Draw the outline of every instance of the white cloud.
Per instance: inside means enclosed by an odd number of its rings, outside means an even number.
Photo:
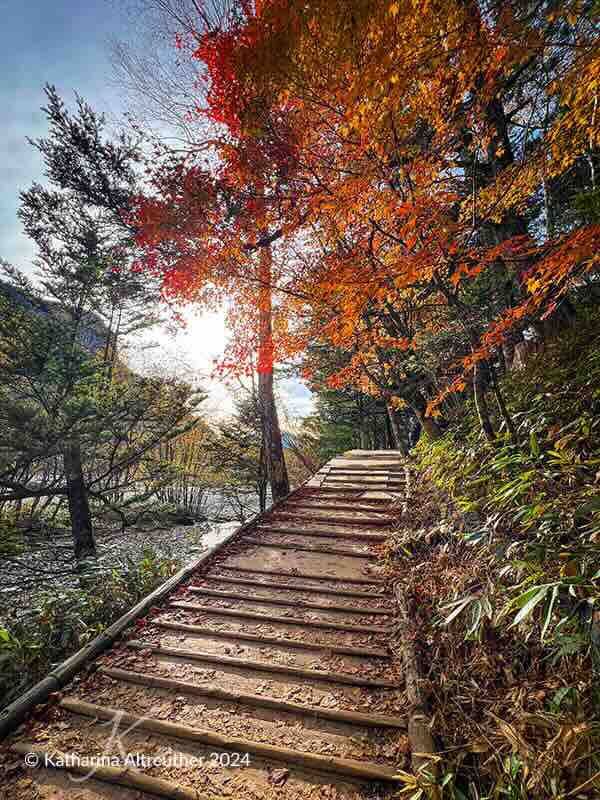
[[[309,415],[314,412],[314,402],[312,394],[305,384],[296,379],[284,379],[279,382],[278,387],[278,393],[282,402],[282,424],[284,427],[288,420],[293,423],[295,419]]]

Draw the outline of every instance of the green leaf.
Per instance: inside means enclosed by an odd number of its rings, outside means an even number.
[[[510,627],[511,628],[517,625],[528,617],[536,606],[543,600],[547,593],[550,585],[546,585],[540,588],[536,587],[525,594],[531,595],[532,592],[535,592],[521,608]]]
[[[472,595],[462,599],[448,605],[445,609],[452,608],[454,605],[454,610],[445,618],[443,622],[447,625],[459,615],[469,604],[473,599]]]
[[[530,434],[530,448],[531,452],[534,457],[539,457],[540,451],[539,445],[535,431],[532,430]]]
[[[541,639],[543,641],[550,625],[553,611],[559,591],[559,586],[555,585],[552,589],[551,595],[548,601],[544,615],[544,621],[541,634]]]
[[[538,591],[540,587],[537,585],[529,589],[510,602],[509,607],[510,609],[514,609],[521,608],[528,602],[529,598],[534,596]],[[517,566],[524,566],[527,564],[522,564],[518,563]]]
[[[9,631],[3,628],[0,628],[0,640],[7,642],[10,642],[12,637]]]
[[[480,602],[475,603],[473,609],[473,615],[471,624],[467,631],[466,637],[471,637],[477,630],[481,621],[482,615],[483,610],[481,600]]]
[[[556,709],[560,708],[560,706],[565,697],[571,692],[572,687],[568,686],[566,687],[562,687],[556,691],[552,698],[550,702],[552,706]]]

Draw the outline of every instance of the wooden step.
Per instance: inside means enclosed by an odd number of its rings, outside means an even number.
[[[352,502],[355,497],[363,502],[383,504],[389,504],[399,497],[403,496],[404,492],[385,488],[380,489],[372,488],[350,488],[322,485],[317,489],[312,489],[316,493],[303,495],[312,500],[321,499],[341,499]],[[382,497],[373,497],[373,493],[382,495]]]
[[[297,509],[308,510],[319,510],[324,512],[333,511],[352,511],[384,515],[393,521],[397,521],[395,517],[390,516],[387,510],[383,508],[378,508],[375,506],[367,506],[358,504],[325,502],[323,500],[311,503],[306,500],[287,501],[281,510]]]
[[[360,577],[354,578],[345,578],[323,574],[298,571],[292,571],[270,570],[259,568],[231,566],[225,564],[220,567],[232,571],[247,572],[257,574],[271,575],[292,578],[303,578],[332,581],[334,582],[379,585],[386,583],[383,579],[371,577],[372,578],[364,578]]]
[[[233,703],[291,713],[345,723],[355,726],[400,729],[405,730],[407,725],[406,719],[399,717],[368,713],[323,708],[265,696],[239,692],[228,691],[213,685],[199,684],[167,678],[149,673],[143,673],[115,668],[101,668],[100,672],[116,680],[133,683],[150,687],[168,689],[177,694],[182,693],[208,697]]]
[[[403,466],[406,462],[406,457],[400,454],[400,451],[392,450],[360,451],[360,453],[355,450],[345,452],[333,457],[325,466],[333,464],[349,462],[354,463],[369,463],[383,462],[397,466]]]
[[[384,463],[389,464],[395,467],[403,467],[406,463],[406,456],[402,455],[399,451],[385,450],[380,451],[363,451],[360,453],[353,451],[349,451],[332,458],[325,466],[333,464],[344,463],[348,462],[362,464],[360,463],[369,464]]]
[[[345,502],[352,502],[352,497],[338,495],[337,491],[332,491],[329,495],[329,489],[325,486],[325,493],[315,498],[311,497],[307,498],[308,502],[313,503],[330,500],[331,499],[343,500]],[[364,499],[365,502],[376,503],[380,505],[382,509],[386,509],[390,503],[402,498],[402,495],[392,495],[391,493],[383,499]],[[367,492],[363,492],[359,494],[357,499],[363,499],[363,495]]]
[[[348,476],[331,474],[325,479],[324,483],[337,488],[338,486],[341,488],[345,486],[359,488],[366,490],[385,490],[391,487],[400,488],[404,488],[404,482],[401,482],[389,479],[381,480],[369,480],[365,477],[355,476]]]
[[[331,525],[327,525],[327,528],[321,530],[317,528],[297,528],[283,525],[271,524],[262,524],[257,526],[257,530],[266,533],[300,534],[306,536],[325,538],[355,539],[364,542],[372,541],[375,542],[385,542],[388,538],[388,534],[345,531],[334,530]]]
[[[316,593],[337,595],[347,597],[352,597],[365,599],[375,597],[383,598],[387,596],[384,592],[368,591],[370,592],[345,590],[318,586],[314,584],[297,584],[293,585],[281,582],[266,580],[255,580],[243,578],[229,577],[208,574],[203,576],[202,580],[209,581],[222,582],[259,587],[288,590],[302,592],[312,592]]]
[[[365,487],[361,486],[353,486],[356,482],[348,479],[348,483],[351,484],[349,488],[344,487],[343,485],[327,486],[324,481],[319,487],[312,487],[306,490],[319,494],[327,493],[350,494],[357,496],[374,491],[386,492],[385,488],[370,486]],[[370,499],[368,502],[372,502]]]
[[[403,488],[395,484],[388,483],[384,485],[378,486],[369,485],[348,479],[349,480],[332,480],[327,481],[321,488],[325,490],[329,489],[333,491],[351,491],[355,492],[366,500],[369,499],[364,496],[376,491],[388,493],[403,494]]]
[[[157,618],[152,620],[153,624],[163,628],[185,632],[206,637],[220,638],[268,644],[278,647],[285,647],[323,652],[331,652],[342,655],[349,655],[359,657],[368,657],[389,658],[389,652],[380,648],[375,648],[352,646],[323,644],[279,637],[266,636],[253,634],[247,631],[240,632],[224,631],[199,625],[191,625]]]
[[[405,481],[405,475],[403,471],[399,470],[394,470],[382,467],[375,467],[368,469],[360,468],[338,467],[334,467],[325,474],[328,476],[334,475],[355,476],[361,477],[366,476],[371,476],[378,478],[386,479],[390,477],[399,481]]]
[[[387,627],[382,627],[355,625],[323,621],[303,620],[296,618],[276,615],[266,614],[239,609],[220,608],[181,601],[175,601],[168,604],[172,608],[179,608],[190,611],[220,616],[235,617],[257,620],[264,624],[275,623],[305,627],[329,629],[350,632],[373,634],[378,633],[390,633],[391,629]]]
[[[405,477],[403,472],[380,468],[365,469],[334,468],[328,470],[327,477],[338,476],[364,478],[368,478],[374,482],[384,482],[390,479],[399,482],[405,482]]]
[[[306,520],[323,522],[330,524],[360,526],[364,527],[369,525],[378,526],[389,526],[398,520],[392,517],[362,517],[340,516],[327,516],[328,512],[326,509],[320,514],[303,512],[299,514],[294,511],[277,510],[270,515],[272,517],[288,519],[293,519],[299,522]]]
[[[350,470],[338,468],[333,468],[326,473],[325,478],[328,479],[332,477],[355,478],[358,480],[367,480],[374,483],[383,483],[387,481],[391,481],[404,484],[405,482],[405,476],[403,472],[399,472],[387,470],[382,470],[368,469],[362,470],[354,469]]]
[[[215,654],[207,652],[155,645],[151,643],[128,641],[127,646],[137,650],[150,651],[160,656],[170,656],[182,659],[222,665],[244,670],[274,673],[330,683],[386,689],[399,689],[397,683],[388,680],[376,679],[348,673],[333,672],[283,665],[273,662],[264,662]]]
[[[295,550],[326,554],[369,559],[374,558],[374,553],[339,548],[327,547],[319,547],[307,544],[303,544],[298,542],[291,542],[287,543],[266,541],[261,538],[248,536],[241,540],[246,543],[265,547],[282,549],[287,550]]]
[[[135,791],[135,797],[147,796],[161,797],[167,800],[225,800],[224,796],[218,796],[211,792],[210,798],[193,787],[189,787],[147,774],[131,767],[123,767],[94,765],[93,770],[93,780],[118,786]],[[88,778],[91,770],[90,766],[73,757],[73,751],[65,752],[49,746],[44,747],[32,742],[17,742],[10,745],[10,750],[18,755],[36,754],[40,763],[56,770],[83,776],[78,782]],[[67,798],[67,793],[61,792],[50,795],[58,800],[59,797]],[[37,793],[30,796],[41,796]]]
[[[398,479],[405,480],[405,475],[404,470],[400,469],[396,469],[385,465],[379,464],[366,467],[358,465],[354,466],[344,465],[337,465],[333,464],[326,473],[327,475],[338,474],[347,474],[373,477],[375,479],[387,479],[390,475]]]
[[[68,697],[60,701],[60,706],[69,712],[94,718],[111,721],[116,725],[129,727],[192,742],[221,750],[253,754],[264,759],[281,761],[301,766],[310,769],[342,775],[351,778],[368,781],[397,781],[401,778],[394,769],[373,763],[311,753],[220,734],[212,731],[149,717],[141,717],[116,708],[102,706]]]
[[[373,609],[337,604],[332,604],[328,605],[301,600],[291,600],[283,598],[274,598],[262,595],[250,595],[227,591],[206,589],[202,587],[191,586],[187,589],[192,593],[197,594],[201,594],[212,597],[227,598],[254,603],[262,603],[337,612],[366,615],[375,615],[390,616],[390,612],[382,609]]]

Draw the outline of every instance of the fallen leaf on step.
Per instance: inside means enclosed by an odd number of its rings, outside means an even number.
[[[280,786],[284,784],[287,780],[289,776],[289,769],[274,769],[270,776],[270,782],[274,785]]]

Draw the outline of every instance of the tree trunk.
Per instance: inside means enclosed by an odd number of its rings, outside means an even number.
[[[371,449],[374,450],[379,450],[379,434],[377,420],[377,418],[374,414],[372,422],[372,439],[373,445]]]
[[[258,400],[269,482],[271,487],[272,502],[276,502],[290,492],[289,483],[283,452],[282,441],[273,389],[273,350],[272,327],[271,255],[269,247],[262,247],[260,254],[259,324],[258,365]]]
[[[473,370],[473,389],[475,405],[481,428],[489,442],[493,442],[495,437],[494,431],[489,414],[485,393],[484,377],[481,364],[477,362]]]
[[[504,421],[513,443],[517,445],[518,443],[518,438],[515,426],[507,407],[503,396],[500,387],[494,366],[491,363],[489,366],[492,385],[499,411]]]
[[[390,417],[388,412],[385,417],[385,421],[384,442],[385,444],[384,449],[394,449],[395,445],[395,437],[391,425]]]
[[[423,429],[426,432],[430,439],[435,440],[441,438],[442,432],[438,424],[433,417],[426,415],[427,403],[421,394],[418,391],[413,398],[411,405],[411,407]]]
[[[66,444],[63,455],[67,488],[68,500],[75,554],[76,560],[80,560],[97,556],[87,492],[84,481],[79,443],[76,439]]]
[[[576,320],[576,312],[574,307],[568,298],[564,298],[555,310],[545,319],[535,323],[534,326],[538,332],[543,341],[549,341],[559,336],[562,331],[574,325]]]
[[[392,448],[401,450],[404,456],[406,454],[406,449],[404,446],[396,411],[390,401],[386,405],[392,436]]]
[[[266,511],[267,503],[267,483],[261,481],[258,485],[259,509],[260,513],[264,513]]]
[[[416,446],[418,442],[422,427],[420,422],[416,415],[415,416],[414,411],[412,415],[409,419],[408,432],[408,446],[409,450]]]
[[[358,394],[357,403],[359,423],[358,425],[359,439],[359,449],[368,450],[368,437],[366,427],[365,416],[363,406],[362,397]]]
[[[502,343],[502,352],[504,357],[505,367],[505,371],[508,372],[512,370],[515,356],[515,347],[525,339],[521,331],[515,331],[510,333]]]
[[[257,484],[259,503],[259,509],[261,513],[266,512],[267,496],[268,474],[266,454],[264,439],[261,445],[259,459],[259,474]]]

